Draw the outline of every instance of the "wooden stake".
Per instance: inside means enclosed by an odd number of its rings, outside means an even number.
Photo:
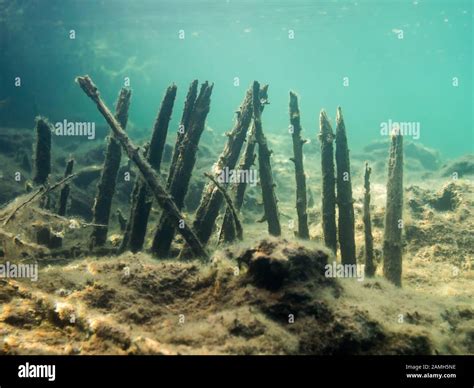
[[[36,136],[35,159],[35,175],[33,179],[33,182],[38,185],[43,185],[47,183],[48,177],[51,171],[51,145],[52,129],[47,119],[40,117],[36,117]]]
[[[261,107],[262,103],[260,99],[260,86],[258,82],[254,80],[253,89],[253,108],[256,140],[258,144],[258,149],[259,171],[265,215],[264,216],[267,222],[269,233],[274,236],[279,236],[281,233],[281,229],[276,196],[274,190],[275,186],[273,179],[270,159],[272,152],[268,147],[268,145],[262,129],[261,112],[262,112]]]
[[[127,238],[128,248],[133,252],[137,252],[141,250],[144,244],[149,216],[152,205],[152,195],[146,183],[139,176],[135,184],[139,187],[133,190],[132,202],[129,220],[130,225],[129,230],[129,234],[123,239]],[[174,84],[167,88],[158,113],[154,126],[150,143],[146,153],[147,160],[157,173],[159,173],[168,130],[169,123],[173,109],[174,101],[176,96],[177,88]]]
[[[344,120],[342,114],[342,110],[338,106],[336,117],[336,149],[335,156],[337,168],[337,194],[338,216],[338,237],[341,255],[341,264],[348,265],[356,264],[356,252],[354,230],[354,213],[352,193],[351,177],[349,151]]]
[[[230,197],[223,186],[217,181],[215,177],[208,173],[203,174],[212,181],[225,198],[227,205],[230,210],[232,215],[232,219],[233,227],[236,231],[237,236],[236,236],[239,240],[243,240],[243,229],[238,217],[238,215]]]
[[[363,218],[364,226],[365,248],[365,276],[369,277],[373,277],[375,274],[376,268],[374,260],[373,239],[370,210],[370,202],[371,198],[370,189],[370,179],[371,169],[368,165],[368,163],[365,164],[364,185]]]
[[[90,245],[92,248],[96,246],[103,246],[107,239],[108,227],[113,197],[115,193],[116,184],[118,171],[120,167],[121,157],[121,148],[120,143],[114,138],[113,131],[109,137],[103,168],[97,188],[97,193],[92,211],[93,211],[93,223],[108,226],[104,228],[93,228],[90,238]],[[128,120],[128,111],[130,103],[131,91],[122,87],[116,105],[116,112],[115,116],[122,128],[125,128]]]
[[[307,142],[301,138],[301,134],[300,113],[298,105],[298,98],[296,94],[290,91],[290,101],[289,105],[291,129],[294,157],[289,160],[294,161],[295,168],[296,190],[296,207],[298,219],[298,229],[297,236],[303,239],[309,239],[308,219],[307,210],[307,203],[306,180],[303,163],[303,145]]]
[[[333,146],[334,136],[330,123],[324,110],[322,110],[320,114],[320,125],[319,140],[321,144],[322,198],[322,223],[325,245],[331,249],[336,253],[337,245],[335,213],[336,200],[335,191],[334,158]]]
[[[391,139],[391,144],[388,165],[388,171],[387,194],[384,230],[383,257],[383,272],[385,277],[397,286],[401,287],[402,265],[402,235],[403,221],[402,217],[403,207],[403,136],[399,133],[393,133]]]

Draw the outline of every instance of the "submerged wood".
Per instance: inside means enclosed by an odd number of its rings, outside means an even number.
[[[255,81],[253,87],[253,108],[255,128],[255,135],[258,146],[258,151],[259,171],[263,202],[265,214],[264,215],[268,225],[268,232],[274,236],[278,236],[281,234],[281,230],[276,195],[274,190],[275,186],[273,179],[270,157],[271,157],[272,152],[269,148],[263,131],[261,117],[262,112],[261,107],[262,103],[259,97],[260,86],[258,82]]]
[[[343,265],[348,264],[356,264],[356,253],[354,229],[354,214],[351,177],[349,151],[347,139],[346,130],[341,108],[338,106],[336,118],[336,150],[335,155],[337,170],[337,179],[336,183],[337,187],[338,223],[338,237],[341,255],[341,262]]]
[[[300,113],[298,105],[298,97],[294,92],[290,92],[290,101],[289,105],[292,140],[294,157],[291,159],[295,166],[296,192],[296,207],[298,219],[298,227],[297,236],[303,239],[309,239],[308,219],[307,210],[307,199],[306,180],[303,162],[303,145],[307,142],[301,138],[301,134]]]
[[[189,126],[190,122],[197,96],[198,92],[198,80],[194,80],[191,84],[188,90],[180,123],[177,133],[177,137],[174,148],[170,165],[167,181],[167,187],[169,188],[173,177],[182,144],[186,131]]]
[[[256,146],[255,131],[255,125],[253,121],[248,132],[246,145],[238,167],[238,171],[244,171],[249,172],[253,165],[254,166],[256,157],[255,150]],[[226,208],[219,237],[219,244],[224,242],[228,243],[234,241],[236,238],[236,231],[232,222],[233,215],[230,209]],[[233,196],[233,202],[235,209],[239,212],[243,204],[247,183],[246,181],[235,182],[232,188]],[[260,88],[259,96],[261,101],[267,102],[268,98],[267,89],[268,91],[268,85],[265,85]],[[261,107],[262,113],[266,103],[262,103]]]
[[[398,286],[402,285],[401,276],[402,278],[402,234],[403,222],[402,218],[403,206],[403,136],[399,133],[393,133],[391,139],[391,144],[388,165],[388,171],[387,194],[384,228],[383,257],[383,273],[386,279]]]
[[[44,117],[36,117],[36,139],[35,152],[34,175],[33,182],[38,185],[43,185],[47,183],[48,177],[51,172],[51,145],[52,129],[50,123]]]
[[[112,129],[116,137],[129,157],[137,166],[153,193],[158,203],[162,208],[164,213],[168,215],[174,227],[183,226],[177,229],[189,246],[194,255],[208,258],[208,256],[203,246],[192,229],[184,223],[182,223],[183,217],[173,200],[167,192],[159,176],[145,159],[140,155],[138,147],[132,143],[118,121],[103,102],[96,87],[88,76],[78,77],[75,79],[85,93],[96,105],[99,111],[104,117]]]
[[[133,192],[131,210],[129,221],[130,225],[128,234],[124,238],[131,252],[139,252],[143,247],[146,234],[149,216],[152,205],[152,200],[153,196],[148,186],[142,177],[138,177],[135,183],[138,188],[134,188]],[[151,140],[146,155],[147,160],[157,173],[159,173],[168,130],[169,123],[173,109],[177,88],[174,84],[167,88],[158,113],[154,126]]]
[[[3,215],[0,217],[0,221],[3,221],[3,226],[7,225],[7,223],[14,219],[16,213],[23,208],[33,203],[34,201],[39,200],[47,196],[51,192],[65,183],[78,175],[78,173],[74,173],[64,178],[50,186],[42,186],[39,188],[18,205],[11,210],[7,215]]]
[[[335,208],[336,204],[335,187],[334,156],[333,146],[334,138],[333,130],[327,117],[326,113],[323,109],[320,114],[320,126],[319,139],[321,146],[321,160],[322,182],[322,223],[325,245],[331,249],[335,254],[337,247],[337,238],[336,227]]]
[[[236,165],[252,119],[252,88],[249,88],[237,113],[237,118],[233,128],[227,135],[227,141],[225,146],[217,161],[213,167],[212,174],[218,181],[225,170],[233,170]],[[193,225],[200,240],[204,243],[208,242],[215,226],[215,222],[219,213],[224,198],[223,194],[213,179],[204,188],[201,201],[196,212],[196,216]],[[227,186],[229,182],[221,182],[223,187]]]
[[[239,240],[243,240],[243,229],[239,219],[238,214],[232,202],[232,200],[228,194],[225,188],[218,182],[214,176],[208,173],[205,173],[205,176],[211,180],[223,195],[226,201],[228,209],[229,209],[232,215],[232,221],[233,227],[236,232],[236,236]]]
[[[363,212],[364,233],[365,243],[365,276],[370,277],[374,277],[376,269],[374,259],[373,240],[370,207],[371,194],[370,193],[370,179],[371,169],[368,165],[368,163],[365,164],[364,183],[364,189]]]
[[[108,227],[113,197],[114,197],[118,171],[120,167],[121,157],[122,152],[120,144],[111,133],[108,139],[108,143],[102,172],[97,187],[97,193],[92,211],[93,211],[93,223],[108,226],[104,228],[93,228],[90,238],[90,246],[92,247],[104,245],[107,239]],[[115,116],[122,128],[125,128],[128,120],[128,111],[130,103],[131,91],[122,87],[116,105],[116,112]]]
[[[70,186],[69,184],[65,184],[60,193],[59,206],[58,211],[58,215],[62,216],[66,216],[67,204],[70,191]],[[66,177],[72,174],[74,164],[74,160],[70,159],[67,163],[65,171],[64,177]]]
[[[194,103],[193,109],[188,119],[188,126],[181,140],[177,139],[180,143],[178,147],[179,153],[172,168],[173,172],[173,176],[169,181],[168,190],[175,202],[178,209],[182,209],[189,184],[195,164],[200,138],[205,128],[205,121],[210,108],[210,101],[213,85],[206,82],[201,85],[199,94]],[[163,213],[160,218],[159,223],[152,242],[152,252],[159,257],[164,257],[168,256],[171,243],[175,234],[175,226],[166,213]]]

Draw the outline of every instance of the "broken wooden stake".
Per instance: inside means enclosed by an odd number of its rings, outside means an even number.
[[[334,137],[333,131],[325,111],[323,109],[320,114],[320,125],[319,140],[321,144],[321,160],[322,182],[322,223],[325,245],[331,249],[335,254],[337,247],[337,239],[335,213],[336,200],[335,191],[334,155],[333,147]]]
[[[258,147],[259,172],[265,215],[264,215],[268,225],[268,232],[274,236],[278,236],[281,234],[281,230],[277,202],[278,202],[275,193],[275,184],[274,184],[270,159],[272,152],[268,147],[267,141],[263,132],[261,117],[262,110],[261,109],[262,102],[260,99],[260,86],[258,82],[254,80],[253,89],[253,113],[255,128],[255,135]]]
[[[401,280],[402,270],[402,237],[403,221],[402,217],[403,209],[403,136],[397,131],[392,134],[388,165],[387,197],[386,202],[384,229],[383,256],[383,273],[386,279],[400,287],[402,284]]]
[[[51,145],[52,129],[50,124],[46,118],[40,117],[36,117],[36,135],[35,158],[35,164],[34,162],[35,172],[33,182],[38,185],[43,185],[47,183],[48,177],[51,172]]]
[[[373,277],[375,275],[376,267],[374,260],[373,238],[372,233],[372,228],[370,210],[370,202],[371,198],[370,189],[370,179],[371,169],[368,165],[368,163],[365,163],[364,184],[363,214],[364,231],[365,245],[365,276],[369,277]]]
[[[177,137],[170,165],[167,181],[167,188],[169,189],[180,152],[182,144],[186,130],[190,127],[190,122],[197,96],[198,92],[198,80],[194,80],[191,84],[188,90],[180,123],[177,133]]]
[[[335,138],[336,144],[336,149],[335,156],[337,168],[337,179],[336,183],[337,187],[338,225],[338,237],[341,255],[341,264],[348,265],[356,264],[356,253],[354,229],[354,213],[352,193],[351,175],[350,166],[349,151],[344,120],[342,114],[342,110],[338,106],[336,117],[336,134]]]
[[[108,139],[108,143],[102,172],[97,187],[97,194],[94,202],[93,211],[93,223],[108,226],[104,228],[93,228],[90,238],[90,246],[92,247],[104,245],[107,239],[108,227],[112,202],[115,191],[118,171],[120,167],[121,157],[121,147],[112,132]],[[122,87],[116,105],[116,112],[115,116],[122,128],[125,128],[128,120],[128,111],[130,103],[131,91]]]
[[[129,219],[130,226],[128,235],[126,235],[128,248],[133,252],[137,252],[143,249],[149,216],[152,205],[152,195],[145,181],[139,176],[135,184],[139,187],[133,191],[131,211]],[[177,87],[173,84],[167,88],[158,113],[154,126],[150,143],[146,152],[146,156],[147,160],[157,173],[160,173],[161,163],[170,121],[176,95]]]
[[[298,227],[297,236],[303,239],[309,239],[308,219],[307,210],[307,201],[306,180],[303,162],[303,145],[307,142],[301,138],[301,134],[300,113],[298,105],[298,98],[296,94],[290,91],[290,101],[289,106],[291,127],[290,128],[290,132],[292,136],[294,157],[289,160],[292,160],[295,166],[296,192],[296,207],[298,219]]]

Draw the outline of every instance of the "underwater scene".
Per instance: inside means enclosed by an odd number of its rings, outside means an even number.
[[[474,273],[473,2],[469,0],[359,0],[355,1],[267,0],[168,1],[0,0],[0,355],[474,355]]]

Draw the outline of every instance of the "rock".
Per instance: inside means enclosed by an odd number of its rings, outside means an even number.
[[[129,335],[125,329],[117,324],[111,321],[106,318],[99,317],[92,320],[90,324],[90,328],[95,335],[100,338],[105,340],[109,340],[116,344],[124,350],[128,349],[131,344],[131,340]]]
[[[408,206],[413,214],[419,216],[424,212],[424,206],[426,202],[425,198],[429,195],[428,191],[421,188],[415,185],[410,185],[405,191],[407,195],[407,199],[406,201]]]
[[[458,207],[461,202],[461,198],[459,192],[455,183],[453,182],[447,184],[432,198],[428,200],[428,204],[436,210],[441,211],[453,211]]]
[[[248,267],[248,279],[258,287],[273,290],[277,290],[282,287],[285,282],[292,283],[313,280],[321,281],[324,277],[324,266],[327,264],[328,254],[319,249],[309,249],[294,242],[290,242],[284,239],[280,240],[272,239],[264,239],[259,242],[255,248],[248,249],[237,258],[238,264],[245,263]]]
[[[405,155],[409,158],[415,159],[419,161],[424,168],[428,170],[434,170],[438,169],[440,164],[440,160],[439,153],[434,150],[424,146],[422,144],[411,142],[406,142],[404,149]]]
[[[108,286],[100,284],[95,284],[89,288],[84,296],[84,298],[88,305],[95,308],[110,309],[116,296],[116,291]]]
[[[248,339],[259,336],[265,333],[265,325],[256,319],[255,318],[249,321],[246,321],[242,319],[235,318],[232,322],[229,328],[230,334]]]
[[[441,172],[441,176],[445,177],[449,176],[453,176],[453,174],[457,174],[457,178],[460,178],[466,175],[474,175],[474,154],[470,154],[461,157],[446,164],[442,166]]]

